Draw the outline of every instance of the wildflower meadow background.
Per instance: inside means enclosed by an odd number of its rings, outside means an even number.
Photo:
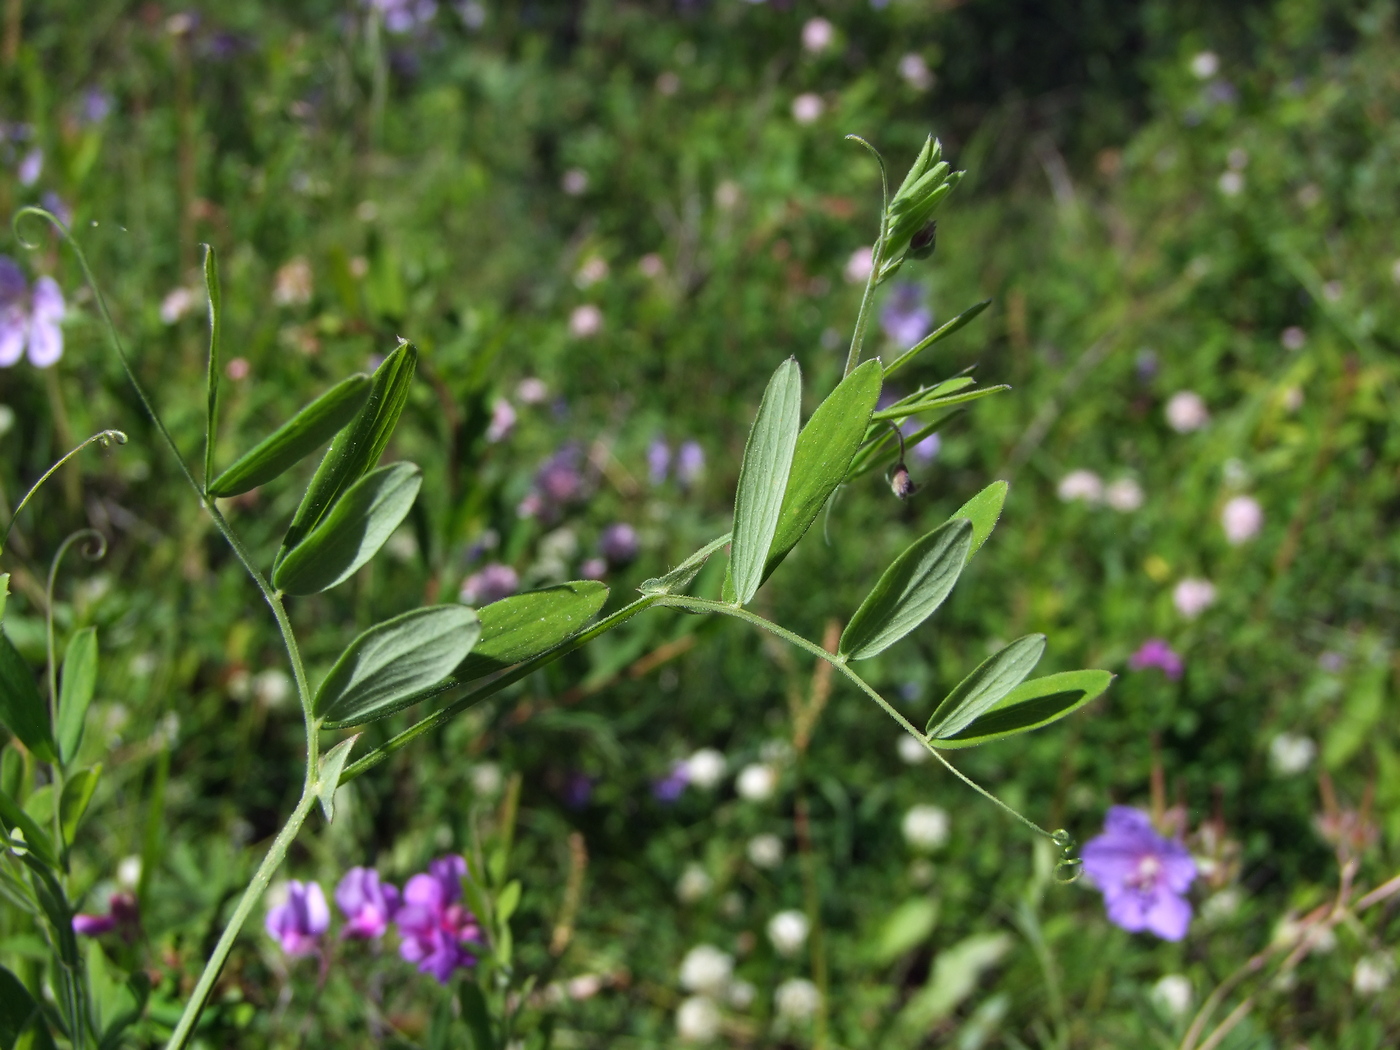
[[[358,632],[427,606],[449,619],[546,587],[604,618],[731,526],[750,427],[776,368],[796,358],[804,419],[841,382],[881,226],[881,170],[853,133],[884,154],[892,192],[933,134],[960,179],[866,312],[865,355],[890,363],[965,310],[975,316],[885,381],[876,415],[927,386],[978,394],[880,438],[885,458],[841,487],[749,608],[834,652],[852,613],[895,557],[996,481],[1010,483],[1000,521],[942,609],[859,670],[916,727],[987,657],[1043,633],[1042,674],[1101,667],[1117,676],[1102,696],[1052,726],[946,755],[952,764],[1037,826],[1069,832],[1053,844],[958,780],[831,666],[731,618],[652,608],[414,738],[389,742],[447,702],[433,699],[358,727],[350,759],[396,747],[312,810],[213,980],[188,1046],[575,1048],[1368,1048],[1400,1045],[1400,530],[1400,11],[1387,0],[1090,3],[1085,0],[221,0],[9,0],[0,7],[0,214],[40,207],[73,232],[102,297],[53,225],[23,214],[0,246],[0,567],[8,576],[0,651],[0,1048],[181,1046],[181,1010],[306,781],[300,692],[270,610],[194,493],[111,348],[104,310],[185,461],[204,459],[213,259],[221,287],[215,474],[332,386],[352,414],[375,383],[418,355],[378,477],[413,489],[381,556],[332,589],[286,600],[313,689]],[[266,570],[316,468],[308,458],[282,476],[213,490],[207,498]],[[689,590],[719,602],[737,571],[717,552]],[[24,494],[75,445],[111,429],[56,470],[17,515]]]

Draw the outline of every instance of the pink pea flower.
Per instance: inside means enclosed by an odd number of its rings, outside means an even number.
[[[430,974],[441,983],[446,984],[456,969],[473,966],[476,960],[466,947],[481,940],[481,934],[475,916],[458,902],[461,896],[461,880],[467,873],[466,861],[459,855],[450,855],[432,862],[427,873],[413,876],[405,886],[402,906],[396,914],[395,921],[401,937],[400,954],[406,961],[416,964],[420,972]]]
[[[320,938],[330,926],[330,912],[324,894],[318,883],[292,880],[287,883],[287,898],[285,902],[269,909],[264,923],[268,933],[278,941],[286,954],[293,957],[315,954],[319,949]]]
[[[109,896],[109,911],[106,915],[77,914],[71,919],[74,932],[83,936],[95,937],[114,931],[120,931],[127,941],[133,940],[139,926],[139,913],[136,899],[131,893],[118,892]]]
[[[1166,940],[1179,941],[1185,936],[1192,916],[1192,907],[1184,896],[1197,875],[1196,865],[1182,842],[1164,838],[1155,831],[1147,814],[1133,807],[1113,806],[1108,812],[1103,833],[1086,843],[1082,852],[1085,872],[1104,895],[1109,920],[1129,932],[1149,931]]]
[[[1160,669],[1169,679],[1176,680],[1181,677],[1183,670],[1183,661],[1181,656],[1171,649],[1165,640],[1153,638],[1145,641],[1129,659],[1129,667],[1134,670],[1144,670],[1150,668]]]
[[[29,361],[37,368],[47,368],[57,362],[63,353],[63,338],[60,325],[65,313],[64,297],[57,283],[51,277],[43,276],[35,281],[32,292],[23,273],[15,262],[6,256],[0,256],[0,368],[17,364],[27,347]]]
[[[372,939],[381,937],[400,906],[401,897],[398,889],[390,883],[382,882],[376,870],[355,866],[349,870],[339,883],[335,892],[335,902],[349,920],[342,932],[343,937]]]

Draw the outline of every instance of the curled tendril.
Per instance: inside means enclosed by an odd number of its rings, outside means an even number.
[[[1078,842],[1071,833],[1064,829],[1058,829],[1049,836],[1053,843],[1060,849],[1061,857],[1054,868],[1054,877],[1060,884],[1072,884],[1082,875],[1083,862],[1077,855]]]
[[[122,445],[128,442],[128,436],[120,430],[108,429],[93,435],[68,452],[56,462],[38,479],[21,500],[11,517],[3,535],[0,539],[0,550],[2,550],[11,530],[21,511],[38,490],[57,470],[83,450],[94,443],[104,448],[109,447],[113,444]]]

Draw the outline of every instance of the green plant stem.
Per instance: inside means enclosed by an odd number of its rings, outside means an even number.
[[[830,653],[817,644],[745,609],[726,603],[691,596],[658,596],[658,605],[699,613],[716,613],[733,617],[757,626],[831,664],[877,704],[907,732],[920,742],[946,769],[965,784],[1033,831],[1053,841],[1051,834],[1012,808],[954,767],[932,743],[872,687],[850,668],[846,660]]]
[[[889,199],[887,174],[882,156],[872,145],[859,136],[848,134],[847,139],[856,141],[870,151],[879,164],[882,183],[882,208],[878,238],[872,250],[871,269],[862,298],[855,328],[843,375],[849,375],[859,364],[865,334],[882,263],[889,222]]]
[[[237,937],[253,908],[264,892],[284,859],[289,848],[306,819],[316,799],[315,791],[305,791],[293,812],[276,837],[230,917],[166,1046],[166,1050],[182,1050],[188,1040]]]
[[[15,509],[0,541],[1,551],[21,511],[42,485],[67,462],[91,444],[98,443],[105,445],[110,442],[125,444],[128,439],[126,434],[118,430],[108,429],[90,437],[64,455],[47,470],[30,488]]]

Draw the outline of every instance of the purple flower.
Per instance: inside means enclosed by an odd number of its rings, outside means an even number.
[[[383,14],[386,29],[392,33],[399,34],[411,31],[432,20],[437,10],[437,3],[433,0],[369,0],[369,6]]]
[[[382,883],[376,870],[356,866],[349,870],[339,883],[335,892],[335,902],[350,920],[341,933],[343,937],[376,938],[382,936],[400,905],[400,892],[390,883]]]
[[[604,559],[595,557],[585,560],[580,567],[581,578],[593,580],[600,580],[606,577],[608,566]]]
[[[647,452],[648,474],[651,485],[659,485],[665,481],[668,473],[671,457],[670,446],[662,438],[656,438],[649,444]]]
[[[63,351],[63,337],[59,326],[65,312],[64,298],[58,285],[51,277],[43,276],[36,280],[31,294],[27,281],[16,263],[7,256],[0,256],[0,367],[8,367],[17,363],[28,346],[28,359],[37,368],[51,367],[61,356]]]
[[[922,295],[918,286],[902,282],[893,289],[880,314],[880,322],[882,329],[891,340],[902,347],[912,346],[931,330],[934,314],[922,304]]]
[[[290,956],[297,957],[316,953],[319,948],[319,939],[329,927],[330,912],[322,890],[318,883],[292,880],[287,884],[287,900],[268,911],[265,922],[266,931],[279,942],[284,952]]]
[[[682,795],[689,783],[689,774],[687,761],[678,761],[667,775],[653,781],[651,790],[654,798],[663,803],[673,803]]]
[[[636,531],[629,523],[614,523],[604,529],[599,541],[599,550],[610,565],[615,567],[625,565],[635,559],[639,551],[639,542]]]
[[[677,478],[682,486],[688,488],[700,478],[704,471],[705,463],[705,455],[699,443],[693,440],[688,440],[681,445],[678,451],[676,459],[676,470]]]
[[[32,186],[39,178],[42,173],[44,161],[43,150],[37,147],[26,154],[19,164],[17,171],[19,181],[24,187]]]
[[[1183,661],[1181,656],[1171,649],[1166,641],[1158,638],[1152,638],[1145,641],[1129,660],[1129,665],[1132,670],[1144,670],[1150,668],[1158,668],[1171,680],[1178,680],[1183,672]]]
[[[112,101],[110,96],[99,88],[90,88],[84,93],[80,112],[83,122],[90,124],[96,124],[105,120],[112,110]]]
[[[80,935],[94,937],[119,929],[127,940],[132,940],[139,925],[139,915],[136,899],[128,892],[118,892],[109,896],[109,910],[106,915],[76,914],[72,920],[73,931]]]
[[[1103,893],[1110,921],[1130,932],[1149,931],[1164,939],[1176,941],[1185,937],[1193,910],[1184,896],[1198,873],[1195,864],[1182,842],[1165,839],[1155,831],[1147,814],[1132,807],[1112,806],[1107,814],[1104,833],[1087,842],[1082,851],[1084,870]]]
[[[485,433],[487,443],[497,443],[503,440],[510,434],[514,427],[517,419],[517,415],[511,403],[504,398],[498,398],[493,402],[491,420]]]
[[[403,959],[417,965],[420,972],[430,974],[445,985],[456,968],[472,966],[476,960],[465,946],[480,940],[480,929],[474,915],[458,902],[461,895],[461,880],[467,873],[466,861],[459,855],[450,855],[432,862],[427,873],[413,876],[405,886],[402,905],[397,912],[395,920],[401,938],[400,953]]]
[[[519,577],[515,570],[508,565],[493,562],[486,565],[479,571],[467,577],[461,586],[460,599],[463,603],[470,605],[486,605],[516,593],[519,586]]]
[[[564,803],[569,809],[580,810],[586,807],[591,799],[594,784],[593,779],[586,774],[578,771],[574,771],[567,775],[561,795]]]
[[[41,196],[41,204],[45,210],[49,211],[66,226],[72,226],[72,212],[66,203],[54,191],[46,191]]]

